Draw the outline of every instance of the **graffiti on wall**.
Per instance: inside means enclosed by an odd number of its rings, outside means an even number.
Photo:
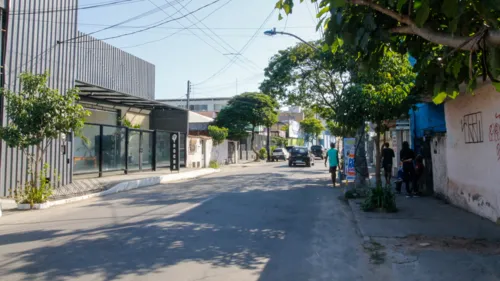
[[[496,149],[497,160],[500,161],[500,123],[496,122],[493,123],[489,125],[489,141],[492,142],[497,142]],[[496,113],[495,115],[495,119],[500,119],[500,114]]]
[[[464,139],[466,144],[478,143],[482,143],[484,140],[482,125],[482,112],[475,112],[477,113],[466,114],[461,121],[461,128],[464,135]]]

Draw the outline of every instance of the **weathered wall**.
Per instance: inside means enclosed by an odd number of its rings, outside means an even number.
[[[185,167],[192,168],[205,168],[209,166],[209,162],[211,157],[212,143],[212,139],[204,137],[200,138],[201,137],[188,136],[188,147],[187,166]],[[205,149],[202,147],[205,146]],[[202,154],[205,153],[205,156]]]
[[[75,37],[77,33],[77,9],[66,9],[65,7],[77,6],[77,0],[60,1],[52,0],[10,0],[9,3],[7,35],[7,41],[5,45],[5,83],[4,87],[16,92],[20,91],[19,74],[23,72],[40,73],[47,71],[51,74],[48,83],[50,87],[59,89],[60,93],[64,93],[70,88],[74,87],[75,73],[75,44],[58,44],[58,41],[64,41]],[[13,148],[9,148],[1,141],[0,146],[0,196],[9,195],[9,189],[24,185],[27,179],[26,167],[27,161],[23,152]],[[70,183],[72,179],[72,167],[71,163],[73,147],[71,142],[65,143],[60,139],[52,141],[43,160],[50,165],[52,178],[55,169],[60,177],[60,184],[64,185]],[[5,111],[0,111],[0,117],[1,125],[5,125],[7,121]],[[43,13],[39,11],[52,11]],[[67,149],[62,149],[65,144]]]
[[[445,104],[445,110],[447,129],[446,152],[448,184],[445,193],[451,202],[470,211],[495,221],[500,221],[500,94],[496,92],[491,84],[486,84],[477,90],[474,96],[463,93],[455,100],[449,101]]]
[[[447,173],[446,150],[446,136],[436,136],[432,138],[431,145],[432,163],[432,167],[433,181],[434,191],[438,196],[442,196],[447,197],[447,184],[448,180]]]

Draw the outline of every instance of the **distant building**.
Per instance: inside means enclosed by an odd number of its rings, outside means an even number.
[[[222,108],[226,106],[231,98],[232,97],[215,97],[211,98],[190,98],[190,106],[189,110],[196,112],[220,112]],[[157,99],[157,101],[173,106],[181,108],[186,109],[186,99]]]

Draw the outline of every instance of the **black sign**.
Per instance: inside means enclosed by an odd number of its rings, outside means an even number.
[[[179,171],[179,142],[180,136],[179,138],[179,133],[171,133],[170,140],[170,170],[173,171]]]

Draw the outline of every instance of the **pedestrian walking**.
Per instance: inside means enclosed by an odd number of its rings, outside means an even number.
[[[339,156],[338,151],[335,147],[335,143],[332,142],[330,145],[330,149],[327,152],[325,160],[325,166],[326,168],[328,162],[329,164],[329,171],[331,174],[332,181],[333,185],[333,187],[335,187],[336,181],[336,177],[337,167],[339,164]]]
[[[389,147],[389,143],[385,143],[382,152],[382,164],[384,171],[385,181],[386,179],[386,185],[390,185],[390,183],[392,176],[392,171],[393,159],[395,156],[394,150]]]
[[[402,163],[403,169],[403,180],[405,184],[406,191],[408,196],[412,198],[415,187],[415,170],[413,161],[415,160],[415,155],[414,151],[410,148],[409,144],[406,140],[403,144],[403,148],[400,152],[400,159]]]

